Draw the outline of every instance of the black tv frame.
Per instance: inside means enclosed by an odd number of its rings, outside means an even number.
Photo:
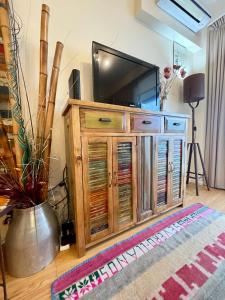
[[[99,78],[98,73],[99,73],[98,66],[94,57],[94,54],[101,50],[105,52],[109,53],[113,55],[118,56],[136,63],[146,67],[149,68],[155,68],[157,73],[156,84],[156,95],[159,95],[159,73],[160,71],[158,66],[154,65],[142,60],[122,52],[114,49],[107,46],[94,41],[92,43],[92,68],[93,88],[93,95],[94,101],[104,103],[110,103],[106,101],[108,100],[107,99],[101,100],[99,96],[98,98],[99,93],[98,88],[98,79],[96,78]],[[157,98],[156,96],[156,106],[158,105],[157,101],[160,101],[158,96]],[[123,103],[119,103],[116,105],[124,105]],[[134,106],[137,107],[141,107],[139,106]]]

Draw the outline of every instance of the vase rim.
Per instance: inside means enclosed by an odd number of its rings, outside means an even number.
[[[36,210],[41,209],[44,205],[49,204],[47,201],[44,201],[44,202],[37,205],[31,206],[33,207],[23,208],[16,208],[16,206],[13,210],[18,212],[21,211],[21,212],[28,211]]]

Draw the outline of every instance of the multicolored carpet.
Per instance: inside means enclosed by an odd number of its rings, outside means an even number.
[[[129,300],[141,299],[146,300],[156,300],[160,299],[171,300],[183,299],[214,300],[220,300],[225,299],[225,215],[200,204],[195,204],[170,216],[123,241],[101,252],[96,256],[82,263],[60,277],[52,285],[52,299],[73,300],[77,299],[106,300],[110,299]]]

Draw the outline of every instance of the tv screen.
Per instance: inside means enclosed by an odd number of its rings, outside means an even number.
[[[95,42],[93,42],[92,47],[93,84],[94,90],[94,99],[95,101],[119,105],[130,106],[159,111],[160,110],[159,91],[159,67],[140,60],[131,56],[108,47]]]

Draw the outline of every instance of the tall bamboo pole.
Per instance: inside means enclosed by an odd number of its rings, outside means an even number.
[[[2,147],[4,152],[4,156],[2,157],[3,161],[6,165],[6,166],[9,170],[9,172],[13,174],[16,178],[17,174],[16,169],[16,165],[14,159],[13,154],[10,148],[8,139],[6,130],[5,129],[4,125],[1,118],[0,119],[0,143]]]
[[[45,131],[44,133],[46,146],[44,150],[44,154],[45,172],[44,176],[45,186],[43,194],[43,201],[45,200],[47,196],[49,176],[49,171],[50,155],[51,151],[52,131],[53,122],[55,107],[55,103],[57,87],[60,66],[63,47],[63,45],[61,42],[57,42],[55,52],[52,70],[50,84],[48,103],[46,117]]]
[[[47,70],[48,52],[48,33],[49,13],[50,9],[49,8],[46,4],[42,4],[41,20],[40,35],[40,62],[39,85],[39,91],[38,104],[37,121],[36,125],[37,127],[36,144],[39,151],[42,147],[42,145],[44,138],[44,129],[46,109],[46,98],[47,82],[48,74]]]
[[[3,42],[4,47],[5,59],[7,67],[7,71],[6,74],[9,84],[9,86],[13,86],[13,77],[10,69],[10,65],[11,65],[13,61],[13,57],[11,49],[11,41],[12,43],[9,23],[8,4],[8,0],[0,0],[0,28],[2,32]],[[16,162],[18,173],[19,178],[22,172],[21,167],[22,169],[22,149],[20,146],[18,137],[19,125],[15,118],[13,114],[12,113],[12,118],[13,134],[15,146]],[[16,105],[16,99],[10,94],[9,100],[11,109],[13,109]]]

